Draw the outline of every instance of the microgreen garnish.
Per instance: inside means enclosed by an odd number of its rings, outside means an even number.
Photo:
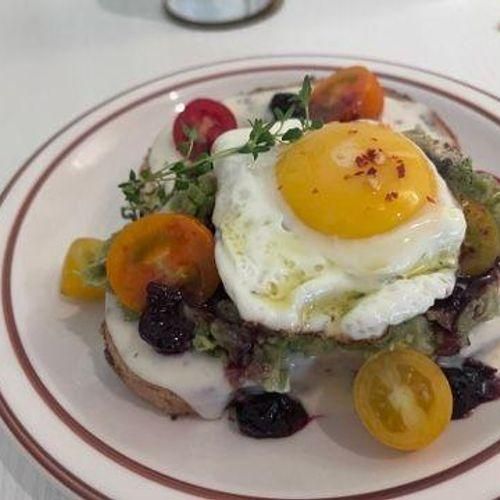
[[[255,161],[260,154],[268,151],[278,144],[290,144],[301,138],[305,132],[321,128],[322,122],[310,119],[309,105],[312,89],[310,76],[306,75],[293,103],[286,111],[276,110],[276,121],[267,121],[256,119],[249,122],[251,129],[248,141],[242,146],[225,149],[213,154],[203,153],[195,159],[190,158],[197,135],[196,129],[184,128],[187,141],[179,147],[185,159],[166,163],[162,168],[154,172],[149,168],[143,168],[137,173],[131,169],[128,180],[119,185],[127,204],[121,208],[122,218],[135,220],[149,213],[157,211],[168,203],[172,209],[191,214],[203,220],[209,216],[213,207],[215,192],[214,180],[206,174],[212,170],[215,161],[236,154],[250,154]],[[300,118],[301,126],[292,128],[283,132],[283,123],[290,118],[296,108],[303,109],[304,117]]]

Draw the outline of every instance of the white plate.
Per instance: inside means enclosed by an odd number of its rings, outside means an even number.
[[[116,186],[132,167],[136,169],[159,129],[174,118],[177,105],[202,95],[220,99],[260,87],[299,82],[305,72],[320,76],[336,67],[360,62],[346,57],[290,56],[238,60],[184,71],[141,85],[85,113],[46,142],[24,165],[3,194],[0,215],[0,237],[2,257],[2,324],[5,335],[0,337],[0,412],[5,422],[27,451],[68,488],[86,498],[165,498],[170,488],[209,497],[227,498],[252,497],[291,498],[388,497],[421,489],[466,471],[500,451],[500,401],[481,406],[470,419],[454,422],[436,443],[419,453],[403,454],[386,449],[371,439],[355,418],[349,404],[340,407],[336,414],[316,420],[288,440],[255,441],[233,432],[227,421],[209,422],[188,418],[173,422],[144,403],[128,391],[104,361],[98,328],[102,315],[101,306],[81,306],[62,300],[58,293],[59,269],[69,241],[81,235],[104,237],[119,226],[120,193]],[[433,107],[452,128],[465,151],[485,170],[499,165],[500,99],[459,82],[408,67],[370,60],[365,62],[387,85]]]

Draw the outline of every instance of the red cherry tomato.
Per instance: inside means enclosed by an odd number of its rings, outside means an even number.
[[[187,143],[189,140],[184,129],[195,129],[197,133],[197,138],[195,142],[190,155],[190,159],[194,159],[204,152],[209,152],[212,145],[218,136],[226,131],[237,127],[236,119],[231,111],[224,104],[210,99],[202,98],[194,100],[187,104],[183,112],[178,115],[174,123],[173,132],[173,138],[177,149],[184,154],[182,145]]]

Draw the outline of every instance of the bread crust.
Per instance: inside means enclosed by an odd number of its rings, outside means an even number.
[[[167,388],[155,385],[145,380],[132,371],[120,355],[115,345],[105,322],[101,324],[101,333],[104,339],[106,359],[115,372],[127,386],[131,391],[157,408],[165,413],[174,417],[185,415],[198,415],[187,402],[172,391]],[[164,362],[168,362],[167,358]]]

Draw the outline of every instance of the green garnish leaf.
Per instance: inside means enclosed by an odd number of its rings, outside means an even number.
[[[293,142],[299,139],[303,136],[303,131],[299,128],[292,128],[283,134],[282,139],[285,142]]]
[[[196,176],[200,176],[211,171],[213,167],[211,163],[212,162],[207,162],[199,164],[192,169],[192,171]]]
[[[285,120],[285,115],[281,109],[279,108],[274,108],[273,110],[273,114],[277,119],[277,121],[281,121],[281,122]]]
[[[170,167],[170,171],[176,173],[180,172],[184,172],[186,169],[186,167],[184,163],[182,162],[176,162]]]
[[[181,191],[187,190],[189,188],[190,184],[188,180],[180,179],[175,180],[174,189]]]
[[[322,120],[311,120],[310,124],[310,128],[314,130],[322,128],[324,124]]]

